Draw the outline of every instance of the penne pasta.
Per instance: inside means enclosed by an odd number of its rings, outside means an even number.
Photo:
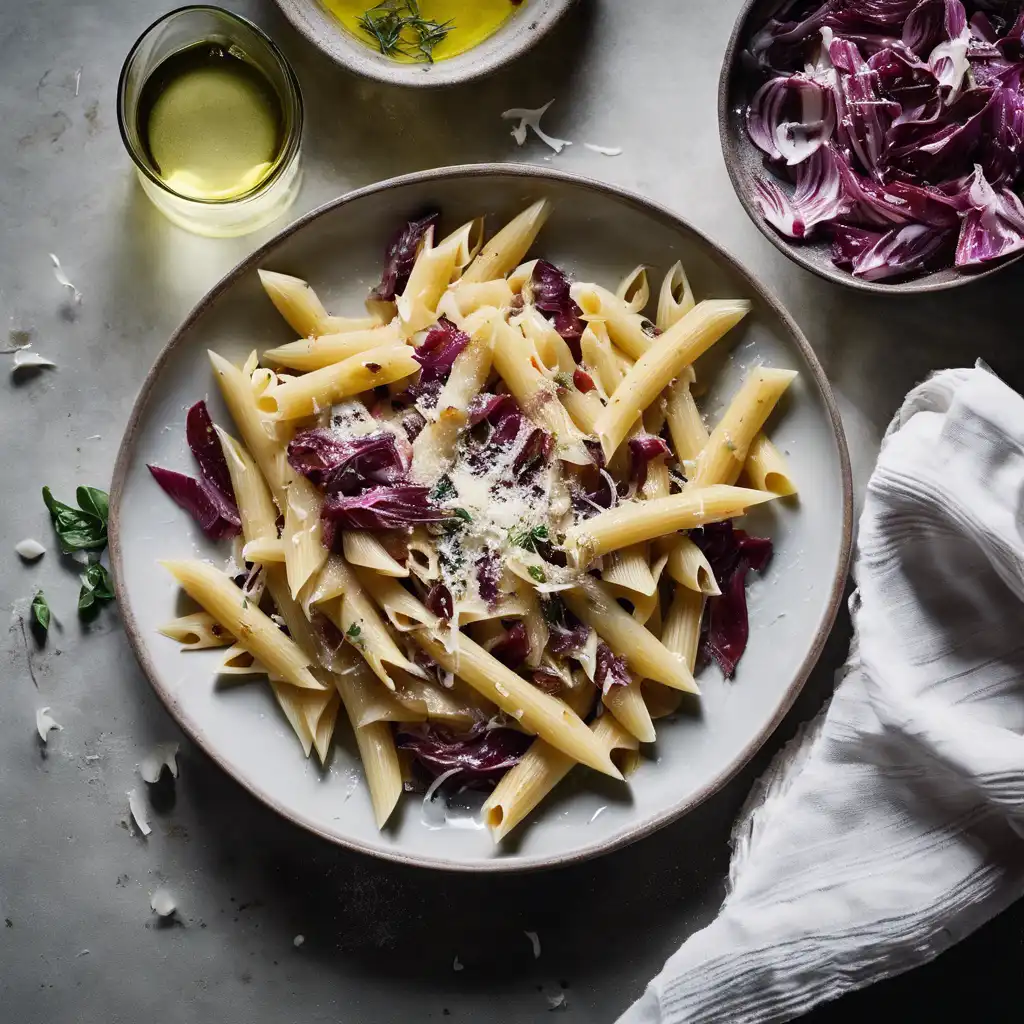
[[[455,274],[460,278],[464,270],[472,261],[482,248],[485,240],[485,223],[483,217],[477,217],[462,225],[439,243],[439,248],[454,243],[456,253],[455,266]]]
[[[453,276],[461,242],[458,237],[451,236],[435,248],[424,244],[417,256],[403,293],[395,300],[403,332],[407,337],[429,326],[437,320],[436,309]]]
[[[319,690],[325,689],[310,671],[310,658],[255,605],[249,601],[229,576],[209,564],[196,560],[168,560],[160,563],[173,575],[188,594],[236,637],[268,670],[294,686]]]
[[[330,316],[309,284],[300,278],[261,269],[257,272],[264,289],[278,311],[298,335],[306,337],[338,332],[362,330],[375,326],[378,322],[375,318],[347,318]]]
[[[441,621],[437,616],[429,612],[419,600],[394,579],[369,570],[356,568],[355,573],[361,586],[386,616],[394,628],[402,632],[425,627],[435,632],[441,627]]]
[[[632,593],[650,596],[656,592],[656,583],[650,569],[646,545],[641,543],[610,553],[602,570],[601,577],[606,584],[612,584]]]
[[[547,199],[541,199],[516,216],[487,242],[462,275],[462,280],[471,283],[487,281],[504,276],[518,265],[529,249],[550,213],[551,205]]]
[[[419,365],[413,357],[411,348],[404,345],[393,345],[368,350],[279,385],[270,392],[266,392],[257,399],[258,411],[273,419],[286,420],[309,416],[329,407],[340,400],[407,377],[418,371]]]
[[[655,337],[653,323],[639,313],[633,311],[627,303],[605,288],[592,284],[574,284],[571,289],[571,295],[580,307],[585,318],[592,323],[602,322],[612,342],[632,359],[637,360],[649,349]]]
[[[662,537],[679,530],[689,529],[742,515],[751,507],[773,499],[775,495],[758,490],[722,485],[689,488],[683,493],[651,500],[624,502],[568,529],[563,546],[576,565],[587,566],[595,558],[629,545]]]
[[[693,293],[681,262],[677,261],[665,275],[660,291],[655,325],[664,333],[693,309],[696,304]]]
[[[304,586],[317,574],[327,558],[328,552],[322,540],[321,495],[305,477],[296,475],[287,489],[283,530],[281,539],[284,550],[288,582],[292,597],[297,599]]]
[[[751,485],[758,489],[768,491],[780,497],[797,495],[798,489],[790,473],[786,458],[771,441],[762,433],[758,433],[750,444],[744,464],[744,470]]]
[[[662,643],[670,650],[682,657],[692,672],[695,668],[700,638],[701,625],[706,598],[704,594],[680,585],[675,588],[673,599],[664,619],[661,634]],[[646,681],[643,685],[643,691],[652,719],[664,717],[677,711],[683,699],[682,691],[672,690],[656,682]]]
[[[423,528],[419,527],[414,529],[407,543],[408,556],[407,563],[411,573],[423,582],[429,584],[437,580],[440,574],[436,546]]]
[[[730,403],[697,459],[696,467],[688,486],[697,488],[712,484],[733,484],[738,478],[746,459],[749,447],[788,386],[797,375],[795,371],[758,367],[751,371]]]
[[[656,733],[650,713],[644,701],[640,679],[634,679],[626,686],[613,686],[602,698],[604,705],[624,729],[640,742],[650,743],[656,741]]]
[[[394,320],[389,323],[363,330],[334,334],[316,335],[269,349],[263,353],[263,360],[273,365],[305,372],[323,368],[342,361],[360,353],[384,346],[402,344],[403,336],[398,320]],[[265,386],[260,391],[261,395],[268,390]]]
[[[267,675],[267,668],[259,663],[252,653],[238,643],[234,643],[224,653],[217,670],[220,677],[250,677],[258,675]]]
[[[505,279],[499,278],[494,280],[473,283],[460,280],[450,287],[448,294],[454,306],[454,311],[462,317],[466,317],[484,307],[504,308],[511,304],[513,297],[512,289]]]
[[[528,286],[532,284],[532,279],[538,260],[533,259],[519,265],[507,275],[506,280],[512,292],[518,295],[522,293]]]
[[[701,549],[687,536],[681,536],[673,539],[669,549],[666,569],[671,577],[686,588],[711,596],[715,596],[721,593],[710,564]]]
[[[328,696],[324,707],[319,716],[313,736],[313,746],[322,765],[326,765],[335,729],[340,702],[340,698],[337,692],[332,692]]]
[[[343,556],[350,565],[370,569],[382,575],[397,578],[406,578],[410,575],[409,569],[402,565],[389,553],[375,534],[365,530],[347,530],[342,533]]]
[[[243,546],[243,557],[246,562],[261,564],[268,563],[285,563],[285,553],[284,544],[281,538],[271,537],[253,540]]]
[[[691,391],[694,375],[691,367],[688,371],[684,370],[668,388],[666,394],[666,418],[673,449],[680,465],[692,472],[695,462],[710,436],[694,400]]]
[[[164,624],[158,630],[161,634],[179,642],[184,650],[196,650],[229,646],[235,643],[234,638],[213,616],[204,611],[181,616]]]
[[[656,340],[629,370],[610,398],[609,403],[597,424],[597,433],[608,460],[625,437],[631,425],[655,399],[667,382],[676,377],[742,319],[750,309],[750,303],[744,300],[704,300]]]
[[[671,652],[640,623],[621,607],[603,584],[587,578],[579,587],[562,593],[562,599],[577,618],[591,626],[616,654],[624,658],[631,671],[640,677],[652,679],[686,692],[699,693],[692,674],[679,657]]]
[[[650,290],[646,267],[641,263],[622,278],[617,287],[615,293],[616,297],[623,302],[631,313],[641,313],[648,304],[650,297]]]

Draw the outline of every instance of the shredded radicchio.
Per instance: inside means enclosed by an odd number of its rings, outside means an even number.
[[[488,440],[499,445],[511,444],[518,436],[523,417],[518,404],[512,395],[481,393],[472,400],[468,412],[470,426],[476,426],[486,421],[491,427],[492,431]]]
[[[552,653],[562,657],[574,655],[580,651],[586,643],[590,633],[589,627],[577,621],[571,628],[557,624],[549,624],[549,637],[547,647]]]
[[[421,243],[428,229],[437,225],[440,214],[436,211],[427,214],[418,220],[407,222],[394,236],[389,243],[385,255],[385,261],[380,284],[371,291],[371,298],[383,301],[393,301],[398,293],[404,290]]]
[[[226,460],[204,401],[199,401],[189,409],[186,421],[186,438],[202,473],[199,479],[153,465],[148,466],[153,477],[173,500],[193,517],[206,535],[214,541],[238,535],[241,529],[241,522],[234,496]]]
[[[452,369],[455,359],[469,344],[470,338],[443,314],[426,333],[422,342],[414,350],[413,357],[421,366],[419,377],[401,396],[406,401],[423,401],[430,405],[436,404],[437,398]]]
[[[752,37],[746,57],[761,82],[747,108],[747,132],[773,174],[754,181],[755,200],[764,218],[780,233],[796,239],[830,237],[834,264],[870,281],[904,278],[943,267],[977,268],[1024,250],[1024,207],[1016,191],[1024,168],[1024,15],[1019,6],[949,0],[790,1]]]
[[[404,725],[396,735],[397,746],[411,752],[418,765],[434,778],[455,769],[458,773],[450,778],[453,783],[470,784],[492,784],[517,763],[532,742],[533,736],[512,729],[476,727],[468,733],[457,734],[440,725]]]
[[[631,480],[635,482],[637,490],[643,488],[647,478],[649,463],[656,458],[669,455],[669,448],[665,441],[660,437],[646,433],[640,433],[629,439],[628,446],[631,458]]]
[[[491,610],[495,609],[499,599],[499,584],[502,570],[499,558],[494,554],[490,552],[481,556],[475,563],[476,574],[480,595]]]
[[[400,486],[378,487],[355,496],[329,494],[324,502],[322,514],[326,527],[330,527],[331,539],[335,529],[360,529],[374,531],[403,528],[419,524],[444,522],[450,515],[429,502],[429,488],[411,485]],[[330,548],[334,545],[324,538]]]
[[[769,539],[752,537],[728,521],[691,531],[690,537],[708,558],[722,595],[708,599],[701,642],[702,656],[716,660],[726,677],[731,678],[748,642],[749,630],[746,597],[746,578],[749,570],[762,571],[772,556],[772,543]]]
[[[495,658],[512,670],[516,670],[525,662],[529,652],[529,644],[525,626],[522,622],[516,622],[499,638],[490,651]]]
[[[328,429],[316,428],[299,433],[288,445],[287,454],[290,466],[328,493],[340,493],[350,496],[376,485],[392,486],[405,481],[411,462],[411,446],[389,431],[384,430],[360,437],[346,438]]]
[[[632,681],[625,659],[614,654],[609,646],[603,642],[598,644],[596,658],[595,683],[602,693],[606,694],[615,686],[622,686],[629,685]]]
[[[566,341],[575,360],[581,360],[580,342],[585,325],[582,319],[582,310],[570,296],[570,282],[564,273],[546,260],[538,259],[534,267],[531,282],[533,304],[552,324],[559,335]]]
[[[447,586],[436,582],[429,590],[425,599],[425,605],[431,613],[446,621],[450,621],[454,613],[453,597]]]

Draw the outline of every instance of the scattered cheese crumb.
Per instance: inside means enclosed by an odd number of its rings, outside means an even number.
[[[15,551],[21,558],[27,561],[34,561],[39,558],[45,553],[46,549],[41,543],[33,538],[26,538],[15,544]]]
[[[82,294],[70,280],[63,269],[60,261],[54,253],[50,253],[49,255],[54,267],[54,276],[59,284],[71,291],[73,303],[77,305],[81,303],[82,299]]]
[[[151,909],[162,918],[167,918],[174,914],[176,910],[176,902],[172,894],[165,888],[159,888],[152,894],[150,902]]]
[[[75,90],[74,94],[77,98],[79,96],[81,77],[83,69],[84,68],[80,67],[75,71]]]
[[[548,996],[547,998],[549,1005],[549,1010],[555,1010],[566,1005],[566,1001],[564,993],[560,993],[555,996]]]
[[[173,742],[156,744],[153,748],[142,760],[139,765],[140,775],[145,782],[152,784],[157,783],[165,767],[169,770],[173,778],[178,778],[178,771],[176,759],[180,744]]]
[[[610,147],[584,142],[583,145],[587,149],[605,156],[612,157],[620,155],[623,151],[621,147]]]
[[[537,136],[556,153],[560,153],[565,146],[572,145],[571,141],[552,137],[543,131],[540,126],[540,121],[544,114],[553,103],[554,99],[538,109],[512,108],[503,112],[500,117],[505,120],[518,120],[518,124],[513,128],[511,133],[519,147],[525,144],[528,128],[532,129]]]
[[[607,810],[607,805],[602,805],[596,809],[588,821],[588,824],[593,823],[603,812]]]
[[[39,737],[44,744],[47,742],[49,732],[55,730],[62,731],[62,726],[49,715],[50,707],[44,707],[36,710],[36,726]]]
[[[305,937],[301,934],[297,934],[293,940],[293,946],[297,948],[301,947],[305,941]]]
[[[81,950],[80,952],[76,954],[76,958],[79,958],[90,953],[90,950],[86,948]]]
[[[20,370],[34,368],[55,368],[57,364],[51,360],[28,348],[20,348],[15,351],[12,363],[12,373],[16,373]]]
[[[541,955],[541,947],[538,932],[528,930],[523,932],[532,944],[532,950],[534,959],[539,959]]]
[[[136,825],[143,836],[148,836],[152,830],[149,824],[144,803],[137,789],[133,789],[127,793],[130,811]]]
[[[456,955],[453,961],[453,971],[461,971],[464,969],[464,965],[461,962],[458,956]]]

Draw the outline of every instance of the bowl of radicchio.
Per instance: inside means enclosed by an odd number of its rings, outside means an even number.
[[[938,290],[964,284],[1001,268],[1024,252],[1024,207],[1019,194],[1024,166],[1024,14],[1019,3],[983,0],[750,0],[737,22],[724,59],[719,96],[720,132],[727,168],[741,203],[764,234],[786,255],[820,276],[867,290],[912,292]]]

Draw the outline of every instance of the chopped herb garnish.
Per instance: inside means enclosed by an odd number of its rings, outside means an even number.
[[[573,385],[573,376],[566,372],[559,372],[554,375],[554,382],[560,387],[566,389],[572,389]]]
[[[79,613],[92,613],[97,610],[99,604],[113,600],[115,596],[111,578],[106,568],[97,561],[88,566],[86,570],[81,576],[82,585],[79,596],[78,607]]]
[[[442,502],[456,496],[457,492],[455,487],[449,476],[445,475],[440,478],[434,488],[429,495],[429,500],[436,503]]]
[[[381,53],[390,57],[404,56],[410,60],[433,63],[433,49],[443,41],[454,24],[452,19],[442,23],[422,18],[417,0],[384,0],[375,6],[368,9],[358,20],[359,27],[369,35]]]
[[[529,551],[536,553],[539,544],[549,540],[549,532],[546,525],[542,524],[519,532],[513,531],[510,535],[510,541],[514,546],[521,547]]]
[[[533,580],[538,583],[546,583],[546,575],[540,567],[535,565],[528,566],[528,573]]]
[[[473,518],[465,508],[457,507],[450,510],[454,517],[466,523],[471,523]]]
[[[100,551],[107,545],[108,495],[96,488],[78,487],[76,495],[80,508],[76,509],[55,499],[47,486],[42,489],[43,498],[64,552],[69,553],[80,550]]]
[[[561,601],[556,597],[552,597],[541,602],[541,609],[544,620],[550,625],[563,625],[564,619],[564,607]]]
[[[345,635],[352,641],[354,642],[358,641],[361,635],[361,628],[359,624],[354,621],[347,630]]]
[[[33,622],[37,625],[44,637],[48,631],[51,620],[51,612],[47,601],[41,589],[36,594],[31,603],[30,610]]]

